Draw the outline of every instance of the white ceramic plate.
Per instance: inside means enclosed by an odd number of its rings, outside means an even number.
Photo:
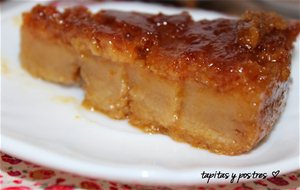
[[[256,148],[247,154],[232,157],[214,154],[204,150],[193,148],[186,144],[173,141],[168,136],[146,134],[132,127],[125,121],[112,120],[98,113],[93,113],[81,107],[80,103],[83,97],[83,91],[76,87],[64,87],[33,78],[20,67],[19,56],[19,36],[20,16],[21,12],[31,9],[32,4],[27,4],[11,10],[2,12],[1,25],[1,42],[2,90],[1,150],[15,156],[46,166],[87,176],[132,183],[182,185],[188,185],[206,183],[207,179],[202,179],[201,173],[218,171],[232,173],[256,172],[265,173],[271,176],[272,171],[280,170],[280,174],[299,169],[299,39],[293,57],[292,82],[286,109],[269,137]],[[177,13],[183,10],[152,5],[136,3],[103,3],[91,7],[94,11],[103,8],[140,11],[157,13],[159,11],[166,13]],[[189,11],[195,19],[208,18],[216,18],[220,16],[216,13],[196,10]],[[211,179],[210,183],[228,183],[229,179]]]

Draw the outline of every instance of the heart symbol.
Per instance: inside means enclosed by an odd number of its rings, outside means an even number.
[[[274,178],[276,178],[280,172],[280,170],[276,170],[278,171],[273,171],[272,174]]]

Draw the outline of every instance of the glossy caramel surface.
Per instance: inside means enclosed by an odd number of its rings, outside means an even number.
[[[191,79],[203,86],[213,86],[219,91],[225,91],[236,88],[251,91],[258,89],[263,89],[273,81],[285,81],[289,78],[290,68],[290,52],[292,44],[300,30],[300,25],[298,21],[286,21],[274,13],[265,13],[247,12],[238,20],[222,19],[194,21],[188,13],[184,12],[178,15],[168,15],[161,14],[153,15],[134,12],[108,11],[103,11],[93,14],[83,7],[79,7],[68,9],[60,13],[55,7],[38,5],[29,13],[24,14],[25,25],[45,30],[45,35],[61,40],[64,44],[71,44],[77,38],[84,38],[94,47],[93,52],[105,53],[108,49],[129,63],[138,63],[153,72],[163,77],[180,81]]]
[[[177,140],[186,142],[196,147],[204,148],[214,152],[229,155],[235,155],[250,151],[269,133],[277,121],[285,106],[288,90],[292,44],[300,30],[299,21],[286,21],[274,13],[261,13],[247,12],[238,20],[223,19],[194,21],[187,13],[169,16],[161,14],[154,15],[131,12],[109,11],[101,11],[95,14],[90,13],[86,8],[80,7],[68,9],[62,12],[51,6],[35,6],[32,11],[23,15],[23,25],[21,29],[21,56],[22,66],[33,75],[49,81],[65,84],[81,84],[85,91],[84,104],[94,110],[100,111],[115,119],[128,119],[131,124],[151,133],[163,133]]]

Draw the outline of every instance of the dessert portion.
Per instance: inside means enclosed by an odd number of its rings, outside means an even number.
[[[247,12],[239,19],[223,19],[194,21],[188,13],[184,12],[178,15],[150,14],[105,10],[93,14],[84,7],[71,8],[61,12],[54,7],[37,5],[30,12],[24,13],[21,34],[21,56],[22,66],[34,76],[65,85],[81,84],[85,91],[84,105],[102,112],[115,119],[129,119],[129,122],[147,132],[166,134],[176,140],[186,142],[193,146],[203,148],[216,153],[231,155],[237,155],[251,150],[268,134],[278,119],[285,106],[289,83],[292,45],[300,31],[299,21],[286,21],[274,13]]]

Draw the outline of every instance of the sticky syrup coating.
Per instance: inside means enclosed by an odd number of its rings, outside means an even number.
[[[268,134],[278,119],[285,106],[288,89],[290,70],[290,55],[292,44],[300,30],[299,21],[286,21],[273,13],[264,13],[246,12],[239,20],[225,19],[195,21],[186,13],[169,16],[161,14],[154,15],[130,12],[110,11],[103,11],[93,14],[83,7],[70,8],[61,13],[51,6],[37,6],[29,13],[25,13],[22,29],[23,48],[21,52],[23,59],[23,65],[30,72],[39,69],[46,72],[36,75],[45,79],[63,84],[76,83],[80,80],[93,85],[86,88],[86,99],[91,106],[113,118],[128,118],[132,124],[146,131],[167,134],[177,140],[187,142],[194,146],[204,148],[214,152],[234,155],[249,151],[264,137]],[[56,61],[39,61],[43,59],[33,57],[51,57]],[[118,97],[104,97],[112,92]],[[42,45],[46,51],[38,51]],[[99,89],[99,85],[107,86]],[[62,80],[58,80],[62,74]],[[91,64],[97,62],[101,64]]]
[[[188,13],[184,12],[180,14],[170,16],[159,13],[155,15],[133,12],[111,11],[103,11],[93,14],[87,9],[83,7],[67,9],[63,12],[59,12],[55,7],[38,5],[29,13],[25,13],[24,17],[25,25],[43,29],[49,31],[44,34],[61,40],[67,44],[71,44],[73,39],[82,38],[89,40],[94,47],[93,51],[105,57],[111,54],[106,52],[112,50],[114,54],[118,54],[120,59],[126,62],[140,64],[160,76],[174,80],[181,80],[192,79],[204,86],[213,86],[219,91],[225,91],[235,88],[247,90],[263,89],[273,80],[284,81],[288,80],[290,72],[290,62],[291,56],[289,51],[292,47],[292,44],[300,30],[300,25],[298,21],[286,21],[274,13],[247,12],[238,20],[222,19],[194,21]]]

